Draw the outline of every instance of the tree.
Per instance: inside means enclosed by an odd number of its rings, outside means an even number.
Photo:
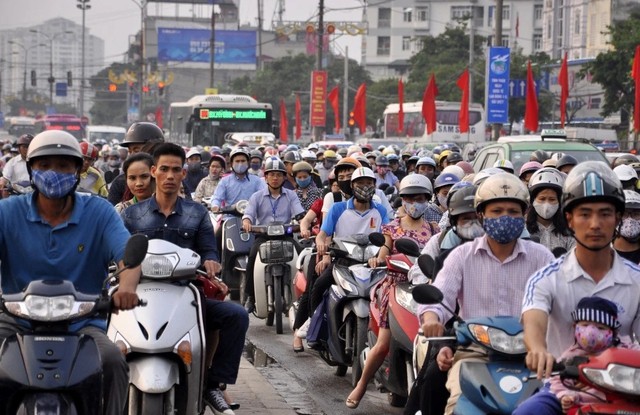
[[[552,63],[549,56],[544,53],[539,53],[529,56],[522,55],[522,48],[512,48],[510,58],[510,79],[521,79],[526,80],[527,76],[527,62],[531,60],[534,79],[540,79],[544,68]],[[539,114],[539,121],[545,121],[550,120],[553,108],[559,106],[559,98],[557,99],[546,90],[539,88],[538,102]],[[525,97],[521,98],[510,98],[509,103],[509,122],[512,124],[523,120],[525,113]]]

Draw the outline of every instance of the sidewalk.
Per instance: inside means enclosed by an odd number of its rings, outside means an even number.
[[[240,404],[240,409],[233,411],[237,415],[271,414],[274,415],[295,415],[296,411],[291,406],[285,402],[284,398],[278,394],[274,388],[252,364],[243,356],[240,365],[238,379],[236,385],[228,385],[228,391],[232,399],[236,402]],[[208,408],[206,414],[212,414]]]

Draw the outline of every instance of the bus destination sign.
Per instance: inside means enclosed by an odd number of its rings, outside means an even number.
[[[234,119],[253,120],[267,120],[267,111],[263,110],[250,110],[228,109],[199,109],[200,120],[230,120]]]

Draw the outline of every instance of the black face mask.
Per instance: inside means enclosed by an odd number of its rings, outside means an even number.
[[[340,189],[342,193],[350,197],[353,195],[353,191],[351,187],[351,181],[349,180],[342,180],[344,181],[339,181],[337,182]]]

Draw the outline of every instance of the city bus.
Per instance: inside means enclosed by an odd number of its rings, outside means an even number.
[[[52,114],[50,115],[46,115],[40,118],[37,118],[34,124],[35,130],[35,134],[49,130],[63,130],[71,134],[80,141],[84,138],[86,122],[76,115],[64,114]]]
[[[436,101],[436,131],[430,135],[427,134],[425,121],[422,112],[422,102],[409,102],[403,104],[404,126],[402,133],[398,132],[398,122],[399,103],[394,103],[387,106],[383,114],[383,135],[384,139],[399,138],[410,143],[441,143],[445,142],[452,143],[478,143],[487,141],[487,134],[485,125],[484,110],[481,104],[471,104],[469,108],[469,133],[460,133],[459,126],[459,120],[460,102]]]
[[[241,95],[221,94],[217,95],[196,95],[186,102],[174,103],[170,104],[169,125],[169,141],[187,147],[199,145],[204,146],[222,146],[225,142],[225,138],[231,136],[227,133],[242,132],[273,133],[272,105],[267,103],[261,103],[249,96]]]

